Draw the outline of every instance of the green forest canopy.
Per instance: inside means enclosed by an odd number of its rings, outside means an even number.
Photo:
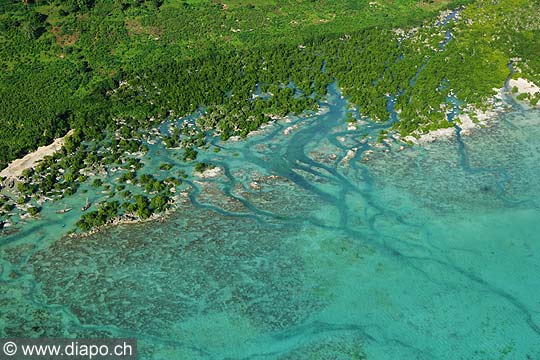
[[[425,26],[414,35],[399,42],[393,29],[419,26],[445,8],[455,8],[466,1],[363,1],[357,0],[337,1],[233,0],[229,1],[125,0],[16,1],[0,0],[0,167],[75,127],[87,138],[101,137],[104,129],[115,129],[120,118],[143,127],[150,125],[150,119],[191,113],[201,105],[210,107],[204,126],[221,128],[227,135],[243,134],[264,121],[261,116],[268,113],[285,114],[314,106],[308,97],[297,101],[285,90],[269,102],[248,102],[257,85],[280,87],[292,81],[306,96],[313,93],[324,95],[327,83],[335,81],[366,116],[378,119],[386,118],[386,94],[399,94],[397,108],[401,110],[400,121],[395,127],[404,135],[416,130],[449,126],[439,107],[451,90],[462,100],[479,104],[493,94],[493,87],[500,87],[508,74],[509,58],[522,58],[523,77],[538,79],[538,30],[526,27],[534,22],[530,15],[538,12],[538,3],[523,0],[475,1],[461,15],[472,20],[458,22],[452,30],[456,39],[439,52],[438,46],[443,29]],[[422,63],[424,68],[412,86],[411,81]]]

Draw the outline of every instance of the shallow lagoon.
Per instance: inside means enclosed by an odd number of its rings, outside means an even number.
[[[368,133],[373,143],[384,124],[363,123],[354,131],[346,130],[346,102],[335,94],[329,100],[326,114],[279,122],[242,142],[214,143],[223,149],[218,153],[201,154],[223,168],[221,176],[192,182],[193,189],[178,210],[165,222],[118,226],[85,238],[60,237],[77,220],[77,212],[61,215],[46,207],[42,220],[27,223],[20,232],[0,239],[0,311],[0,333],[4,336],[96,336],[137,337],[142,359],[540,359],[540,113],[517,107],[492,122],[489,128],[476,130],[472,135],[399,150],[400,145],[391,144],[375,147],[373,155],[362,152],[371,147],[362,136]],[[171,151],[152,147],[153,161],[146,160],[149,171],[161,161],[176,161]],[[67,200],[79,208],[86,195]],[[347,161],[347,152],[354,147],[359,151]],[[286,136],[283,130],[298,125]]]

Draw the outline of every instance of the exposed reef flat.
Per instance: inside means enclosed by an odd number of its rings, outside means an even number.
[[[539,358],[540,320],[536,311],[540,296],[538,243],[540,192],[537,144],[540,140],[539,111],[518,107],[491,120],[488,126],[459,139],[408,146],[389,137],[375,143],[379,131],[389,126],[378,122],[359,123],[357,130],[347,130],[348,104],[332,90],[329,114],[276,123],[263,133],[236,142],[214,141],[221,151],[200,150],[200,160],[222,169],[216,178],[186,178],[187,185],[175,185],[178,206],[162,221],[115,226],[134,218],[114,219],[99,231],[80,236],[58,238],[76,221],[78,208],[65,214],[55,214],[58,205],[44,204],[41,217],[21,224],[20,232],[1,237],[0,262],[2,321],[0,329],[4,335],[137,337],[141,359],[259,359],[263,360],[318,359],[444,359],[455,357],[472,360]],[[178,150],[164,148],[157,141],[142,159],[147,173],[158,174],[176,172]],[[79,193],[63,200],[70,205],[86,199]],[[303,124],[286,136],[282,129],[298,122]],[[160,162],[174,165],[169,169],[159,170]]]

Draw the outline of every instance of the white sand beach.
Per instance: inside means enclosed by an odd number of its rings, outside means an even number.
[[[27,169],[32,168],[40,161],[46,156],[52,155],[57,151],[61,149],[64,143],[66,137],[71,135],[74,132],[71,129],[64,137],[58,138],[52,143],[48,145],[40,147],[36,150],[34,152],[30,153],[19,159],[17,159],[12,162],[4,169],[0,172],[0,176],[2,177],[14,179],[22,175],[22,172]]]

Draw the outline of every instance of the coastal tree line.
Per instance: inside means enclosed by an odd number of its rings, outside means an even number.
[[[150,119],[161,120],[171,115],[178,116],[187,114],[205,105],[215,114],[211,123],[219,124],[226,135],[241,135],[267,121],[267,113],[283,114],[313,108],[312,94],[324,96],[328,82],[336,80],[345,86],[350,79],[355,79],[352,88],[359,89],[353,98],[364,103],[366,115],[384,119],[384,89],[369,90],[370,81],[396,51],[395,39],[380,29],[369,26],[384,12],[379,11],[369,16],[349,3],[302,3],[294,5],[299,14],[312,8],[323,14],[341,13],[339,21],[314,27],[310,25],[294,25],[294,12],[286,25],[279,16],[266,21],[267,8],[241,6],[227,12],[218,4],[185,4],[179,7],[171,3],[159,1],[105,1],[91,0],[45,1],[3,1],[0,19],[0,34],[4,40],[0,54],[0,104],[3,111],[0,115],[0,168],[6,167],[8,162],[64,134],[70,129],[79,129],[85,140],[101,137],[104,129],[113,131],[117,127],[115,119],[121,118],[144,127],[152,123]],[[348,36],[360,40],[366,49],[354,55],[365,58],[351,72],[340,64],[333,66],[332,53],[346,30],[355,30]],[[253,104],[249,101],[257,85],[282,87],[292,81],[303,95],[300,100],[283,90],[268,102],[257,101]],[[438,8],[427,8],[422,12],[404,7],[403,13],[388,20],[388,25],[396,21],[414,23],[433,13]],[[215,120],[221,110],[220,105],[235,114],[225,119]],[[345,56],[358,45],[350,40],[340,52]],[[322,71],[325,60],[329,64],[327,73]],[[344,19],[355,20],[361,24],[356,26]],[[287,37],[282,36],[284,29],[290,29]],[[284,1],[280,6],[292,6]],[[235,27],[243,28],[237,33]],[[260,42],[270,36],[271,40]]]
[[[454,125],[446,119],[450,99],[481,108],[509,75],[509,58],[517,58],[527,78],[537,79],[540,65],[533,55],[538,46],[529,42],[538,32],[524,30],[526,24],[507,20],[497,27],[465,20],[515,10],[510,1],[468,7],[461,12],[464,19],[443,25],[426,22],[408,35],[398,34],[392,27],[368,26],[349,32],[315,33],[301,39],[255,44],[256,35],[245,35],[239,44],[218,43],[205,39],[197,49],[191,47],[189,38],[179,44],[154,40],[167,37],[147,15],[173,16],[163,3],[148,2],[46,2],[27,3],[12,3],[0,17],[0,32],[7,41],[0,60],[0,104],[3,110],[0,116],[0,169],[12,160],[74,129],[61,152],[47,158],[33,171],[27,171],[17,189],[21,195],[16,203],[25,204],[35,195],[60,198],[74,194],[88,177],[87,172],[117,167],[123,170],[113,187],[95,178],[93,184],[112,195],[99,209],[86,213],[78,224],[82,230],[102,225],[121,213],[130,212],[144,219],[167,208],[170,198],[170,187],[181,184],[184,173],[164,180],[153,179],[138,171],[144,166],[132,154],[146,152],[145,130],[162,122],[197,112],[201,114],[193,126],[178,126],[162,139],[167,148],[183,147],[182,161],[194,161],[195,171],[204,171],[213,165],[197,162],[198,151],[210,148],[206,135],[215,134],[226,140],[233,136],[243,137],[274,118],[316,109],[329,84],[335,81],[363,116],[379,121],[389,121],[391,111],[396,111],[399,119],[391,126],[403,136]],[[216,5],[203,9],[191,5],[182,7],[182,12],[195,11],[203,19],[227,22],[232,15]],[[126,184],[134,185],[152,195],[135,194]],[[452,31],[453,39],[442,46],[447,31]],[[14,203],[6,200],[2,204],[5,214]],[[37,214],[40,208],[31,205],[28,211]],[[171,164],[162,164],[162,171],[170,171]],[[203,36],[220,35],[216,29]],[[417,17],[412,16],[409,23],[417,25]],[[116,191],[124,200],[113,199]],[[85,16],[89,22],[75,20]]]

